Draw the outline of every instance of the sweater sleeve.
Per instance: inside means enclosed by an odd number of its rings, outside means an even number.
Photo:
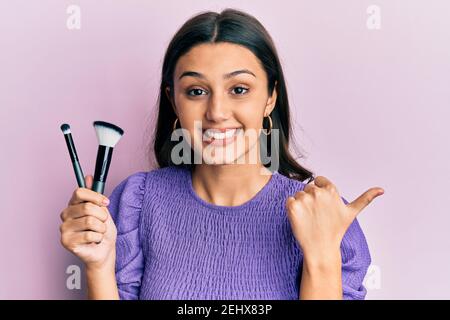
[[[119,295],[121,300],[127,300],[138,299],[139,295],[144,267],[144,258],[139,236],[139,227],[145,189],[146,172],[139,172],[130,176],[116,186],[109,198],[111,203],[108,207],[117,229],[116,252],[116,268],[115,272]]]
[[[341,248],[342,264],[342,275],[343,297],[346,300],[361,300],[365,299],[367,291],[363,284],[364,278],[371,263],[371,258],[368,246],[365,237],[357,219],[355,219],[349,227],[344,235],[340,248]],[[342,198],[345,204],[349,204],[346,199]]]

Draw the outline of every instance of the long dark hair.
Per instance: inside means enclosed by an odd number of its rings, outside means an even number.
[[[276,85],[277,98],[275,107],[271,114],[274,129],[279,129],[279,151],[275,150],[278,161],[278,172],[283,175],[301,181],[314,179],[313,173],[298,164],[289,151],[289,144],[291,133],[290,115],[288,97],[282,68],[273,42],[267,31],[257,19],[246,13],[232,9],[226,9],[220,13],[212,12],[201,13],[191,18],[180,28],[171,41],[165,54],[162,69],[162,77],[158,101],[159,101],[156,130],[154,137],[153,146],[156,160],[160,168],[175,165],[171,160],[171,150],[178,142],[170,140],[176,115],[166,94],[166,86],[170,87],[170,94],[173,94],[173,78],[175,66],[179,58],[197,44],[208,43],[228,42],[246,47],[259,59],[267,74],[269,95],[271,95]],[[267,138],[264,148],[271,154],[271,141]],[[267,118],[264,118],[263,127],[268,128]],[[180,164],[188,167],[192,170],[194,164]]]

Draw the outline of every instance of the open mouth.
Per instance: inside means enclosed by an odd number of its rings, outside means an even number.
[[[236,137],[242,133],[243,129],[242,126],[238,128],[215,129],[206,129],[202,130],[203,132],[203,143],[218,146],[223,146],[232,143],[236,138]]]

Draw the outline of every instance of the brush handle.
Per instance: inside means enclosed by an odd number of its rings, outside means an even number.
[[[64,136],[73,167],[75,174],[78,186],[81,188],[85,188],[86,187],[84,177],[84,175],[80,165],[76,150],[75,145],[73,141],[71,133],[66,133],[68,134],[64,134]]]
[[[101,194],[103,194],[104,193],[105,183],[100,181],[94,181],[93,183],[92,190]]]
[[[77,161],[75,162],[73,162],[73,166],[77,182],[79,187],[82,188],[86,188],[83,171],[82,171],[80,163]]]
[[[110,164],[112,157],[113,149],[114,148],[102,145],[99,145],[97,154],[93,185],[92,190],[103,194],[104,189]]]

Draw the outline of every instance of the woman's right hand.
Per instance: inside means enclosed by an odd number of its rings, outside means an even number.
[[[114,271],[115,265],[115,249],[117,233],[116,227],[107,207],[109,200],[104,195],[90,190],[93,182],[93,177],[89,175],[85,177],[86,184],[86,188],[76,188],[67,206],[61,213],[61,218],[63,222],[60,227],[61,237],[61,242],[64,247],[82,260],[88,269],[101,269],[108,268]]]

